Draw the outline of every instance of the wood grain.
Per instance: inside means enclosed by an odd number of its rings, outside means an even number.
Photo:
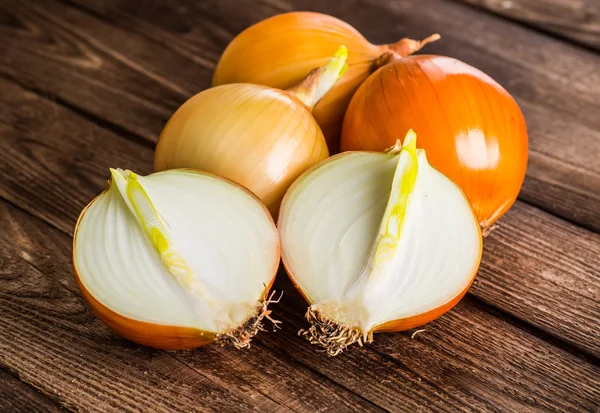
[[[80,20],[78,26],[68,22],[70,8],[62,6],[60,16],[57,10],[43,8],[54,3],[39,2],[23,3],[19,1],[8,0],[0,3],[0,39],[6,52],[0,53],[1,67],[0,72],[6,77],[13,78],[59,102],[76,107],[93,118],[102,120],[150,144],[155,142],[157,134],[171,114],[173,109],[185,101],[190,91],[197,89],[188,78],[208,79],[210,75],[209,69],[191,63],[190,59],[184,58],[138,36],[91,18]],[[172,82],[165,70],[153,70],[142,62],[154,59],[156,66],[164,68],[164,62],[170,62],[178,68],[178,85]],[[110,46],[125,45],[126,49]],[[102,43],[97,37],[102,33]]]
[[[118,165],[143,171],[148,150],[87,122],[84,118],[5,81],[0,81],[4,96],[0,106],[1,132],[7,138],[0,145],[0,165],[6,165],[5,183],[0,186],[0,195],[55,226],[60,232],[6,204],[1,214],[11,224],[1,236],[19,242],[4,242],[6,255],[14,267],[8,274],[18,274],[18,279],[0,285],[8,290],[0,294],[10,311],[3,312],[22,340],[41,341],[28,356],[13,348],[5,359],[60,398],[72,402],[85,393],[90,406],[100,396],[93,386],[103,374],[111,377],[119,370],[137,389],[127,395],[142,406],[157,402],[140,400],[140,390],[149,385],[139,371],[148,370],[149,359],[162,361],[160,373],[164,381],[176,380],[168,373],[181,361],[187,369],[215,380],[216,394],[238,387],[240,378],[248,385],[256,386],[278,402],[291,392],[299,398],[287,398],[290,408],[309,411],[330,405],[341,411],[348,405],[374,410],[372,403],[389,410],[413,410],[425,405],[432,411],[463,409],[475,411],[541,409],[556,406],[564,410],[574,410],[581,406],[589,409],[600,400],[597,382],[598,368],[482,310],[472,299],[468,299],[446,316],[427,327],[428,341],[410,340],[410,334],[378,335],[375,345],[331,359],[313,349],[296,335],[297,328],[303,325],[304,303],[284,277],[279,277],[275,287],[286,289],[286,297],[276,309],[276,316],[284,321],[285,328],[277,333],[260,335],[251,351],[241,355],[211,346],[195,351],[175,354],[172,362],[161,353],[142,348],[118,338],[92,316],[78,294],[70,268],[70,231],[79,209],[105,186],[104,165]],[[36,353],[45,351],[64,370],[60,375],[51,374],[54,365],[43,368],[35,364]],[[93,360],[93,364],[79,362],[77,373],[69,368],[77,354],[73,349],[82,350],[83,360]],[[207,397],[203,382],[195,382],[195,404]],[[29,192],[27,201],[20,193],[35,180],[38,190]],[[178,382],[169,385],[177,398],[186,386]],[[36,125],[35,119],[53,116],[54,122]],[[68,381],[78,377],[81,381],[77,387],[69,386]],[[523,259],[524,271],[534,273],[527,263],[537,264]],[[557,321],[567,330],[572,323],[567,319]],[[95,174],[84,177],[82,171],[87,168]],[[511,282],[516,282],[523,276],[516,273]],[[43,137],[43,149],[36,149]],[[252,394],[246,386],[240,392]],[[344,389],[357,393],[353,398]],[[73,200],[66,198],[65,193],[73,195]],[[312,403],[308,409],[303,403]]]
[[[545,32],[550,33],[568,40],[591,48],[600,51],[600,4],[595,0],[457,0],[515,21],[517,21]]]
[[[600,235],[567,223],[524,203],[517,202],[501,222],[500,227],[489,235],[484,241],[484,253],[479,274],[470,291],[475,296],[517,317],[600,358],[600,249]]]
[[[51,413],[57,413],[66,411],[57,404],[32,387],[13,376],[6,371],[0,368],[0,411],[4,412],[19,413],[29,413],[37,411],[41,411]]]
[[[310,9],[335,15],[351,23],[373,42],[384,43],[406,36],[419,38],[435,32],[442,33],[442,40],[426,47],[426,52],[453,56],[481,69],[499,81],[517,100],[525,115],[530,137],[530,158],[528,172],[520,197],[527,202],[596,231],[600,231],[600,128],[600,71],[600,56],[476,10],[466,5],[439,0],[391,2],[350,0],[339,4],[314,0],[242,1],[205,1],[175,0],[167,7],[154,2],[141,6],[119,0],[70,0],[66,3],[26,1],[5,2],[0,38],[8,47],[8,53],[0,57],[0,73],[52,96],[148,143],[154,142],[168,117],[187,97],[210,85],[211,71],[220,52],[236,33],[252,23],[276,13],[297,9]]]

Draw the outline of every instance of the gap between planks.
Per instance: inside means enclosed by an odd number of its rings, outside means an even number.
[[[18,372],[13,372],[0,364],[0,411],[16,413],[29,413],[35,411],[42,411],[50,413],[54,413],[65,412],[67,409],[45,392],[43,388],[39,388],[23,379],[19,377]]]

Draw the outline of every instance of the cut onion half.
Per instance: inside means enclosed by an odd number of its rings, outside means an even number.
[[[465,294],[477,274],[482,252],[482,237],[477,218],[461,189],[445,176],[429,165],[424,149],[416,149],[416,135],[410,130],[401,146],[400,141],[386,153],[364,152],[346,152],[328,159],[305,173],[294,183],[284,198],[278,224],[282,247],[282,258],[290,278],[310,305],[306,316],[311,325],[310,329],[302,332],[312,343],[324,347],[330,355],[337,355],[352,343],[372,342],[373,332],[394,332],[416,327],[431,321],[451,309]]]
[[[120,335],[137,343],[160,349],[189,349],[216,341],[222,344],[230,343],[239,348],[248,347],[251,339],[263,326],[263,320],[271,314],[267,307],[273,296],[267,295],[277,272],[280,256],[279,240],[275,225],[266,207],[249,191],[232,182],[203,172],[188,170],[171,170],[143,177],[127,170],[111,169],[112,176],[108,189],[92,201],[81,213],[75,230],[73,250],[74,269],[78,283],[86,299],[99,318]]]

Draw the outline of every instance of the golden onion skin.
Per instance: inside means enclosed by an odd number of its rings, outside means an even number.
[[[393,61],[371,75],[356,92],[349,106],[344,120],[341,139],[341,149],[345,151],[354,150],[381,151],[393,145],[398,136],[404,136],[410,128],[420,136],[418,147],[425,149],[431,165],[453,180],[464,191],[485,231],[512,206],[517,197],[525,176],[528,154],[528,142],[525,120],[516,102],[497,82],[479,70],[453,58],[420,54]]]
[[[155,171],[176,168],[190,168],[203,170],[232,180],[244,186],[256,194],[267,207],[273,216],[277,214],[282,197],[293,181],[306,169],[328,157],[327,146],[321,130],[307,106],[290,93],[264,86],[245,84],[231,84],[208,89],[192,97],[178,109],[167,123],[160,136],[155,155]]]
[[[314,108],[313,114],[322,130],[332,154],[339,152],[339,135],[344,114],[353,93],[377,66],[376,61],[384,53],[393,51],[402,56],[410,54],[419,49],[424,43],[404,39],[392,45],[372,45],[354,28],[343,21],[332,16],[313,12],[290,12],[268,18],[248,28],[235,37],[225,50],[217,66],[213,79],[213,86],[231,83],[254,83],[282,89],[287,89],[302,80],[311,69],[324,65],[341,44],[348,48],[348,69],[343,76]]]

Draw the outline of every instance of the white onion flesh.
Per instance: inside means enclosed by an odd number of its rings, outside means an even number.
[[[271,284],[279,261],[279,242],[274,224],[266,208],[251,194],[237,185],[208,174],[182,170],[172,170],[137,178],[168,231],[173,247],[191,269],[193,282],[202,286],[202,293],[182,287],[167,267],[130,207],[121,187],[113,184],[90,205],[80,220],[75,241],[74,264],[83,286],[102,304],[111,310],[126,317],[149,323],[196,328],[200,330],[221,333],[237,327],[256,313],[265,292],[265,287]],[[129,171],[117,170],[112,172],[127,178]]]
[[[329,159],[301,176],[289,190],[284,200],[278,225],[282,244],[282,257],[288,271],[313,308],[342,325],[359,328],[366,333],[385,323],[418,315],[440,307],[459,295],[470,285],[478,267],[481,254],[481,233],[474,213],[460,188],[442,174],[430,166],[423,150],[417,150],[418,172],[414,188],[409,197],[400,238],[383,275],[376,280],[365,271],[366,265],[372,257],[373,246],[384,216],[397,166],[402,168],[398,153],[348,152]]]

